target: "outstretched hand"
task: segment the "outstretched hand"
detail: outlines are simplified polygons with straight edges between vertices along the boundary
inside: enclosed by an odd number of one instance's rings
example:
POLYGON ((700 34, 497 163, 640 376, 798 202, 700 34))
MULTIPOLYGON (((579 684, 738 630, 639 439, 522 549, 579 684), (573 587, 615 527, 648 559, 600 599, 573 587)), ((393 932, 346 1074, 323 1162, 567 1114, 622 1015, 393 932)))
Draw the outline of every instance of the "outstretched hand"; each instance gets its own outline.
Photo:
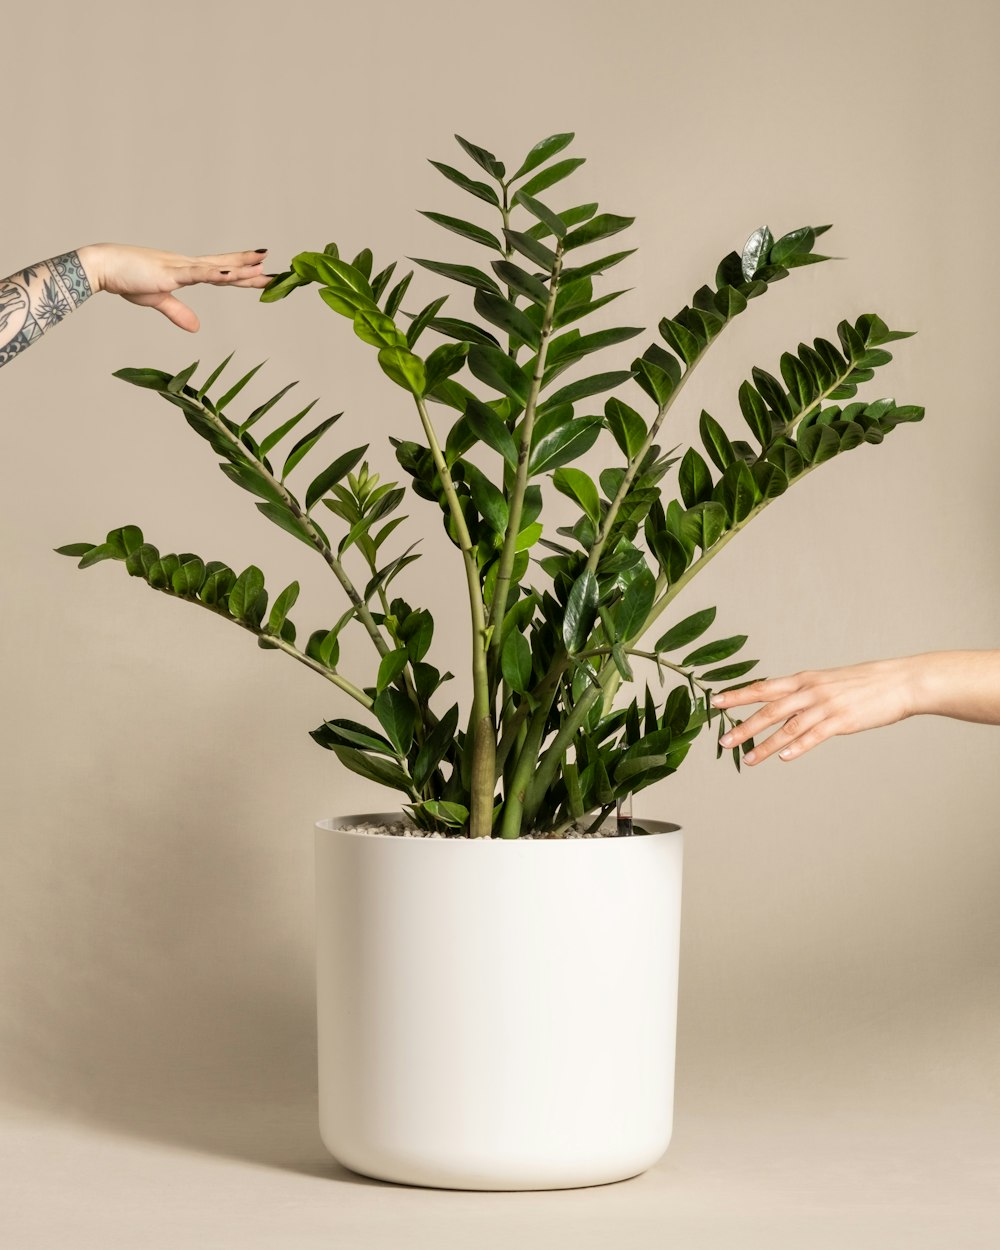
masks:
POLYGON ((182 329, 192 332, 199 330, 200 323, 196 314, 172 293, 180 288, 200 283, 224 286, 263 288, 271 279, 262 271, 267 249, 193 257, 142 247, 118 244, 96 244, 79 248, 78 255, 94 291, 102 290, 117 295, 137 305, 153 307, 182 329))
POLYGON ((833 736, 854 733, 898 722, 918 710, 913 698, 911 662, 905 659, 890 659, 757 681, 742 688, 713 696, 712 705, 728 710, 760 703, 764 705, 721 739, 723 747, 735 747, 777 725, 781 726, 742 757, 745 764, 756 765, 776 752, 781 760, 794 760, 833 736))

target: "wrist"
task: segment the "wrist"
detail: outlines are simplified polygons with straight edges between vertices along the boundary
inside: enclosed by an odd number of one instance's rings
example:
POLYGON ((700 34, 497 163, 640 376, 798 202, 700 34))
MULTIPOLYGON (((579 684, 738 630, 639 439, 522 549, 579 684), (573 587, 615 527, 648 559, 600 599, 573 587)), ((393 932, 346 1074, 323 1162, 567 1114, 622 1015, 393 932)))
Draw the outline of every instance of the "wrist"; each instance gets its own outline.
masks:
POLYGON ((105 264, 109 244, 92 244, 80 247, 76 249, 77 256, 90 285, 93 294, 105 289, 105 264))

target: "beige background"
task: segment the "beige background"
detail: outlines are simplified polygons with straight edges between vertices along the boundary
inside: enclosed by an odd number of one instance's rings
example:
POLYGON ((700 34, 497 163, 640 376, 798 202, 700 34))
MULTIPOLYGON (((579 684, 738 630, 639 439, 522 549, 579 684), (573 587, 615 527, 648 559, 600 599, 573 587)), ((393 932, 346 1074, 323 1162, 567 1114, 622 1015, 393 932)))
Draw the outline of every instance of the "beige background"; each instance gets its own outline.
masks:
MULTIPOLYGON (((112 565, 81 574, 50 549, 134 521, 161 547, 262 566, 275 585, 301 575, 300 631, 332 620, 342 605, 325 572, 221 480, 209 451, 165 405, 110 378, 123 365, 269 361, 253 397, 300 377, 300 394, 347 412, 341 440, 372 438, 376 465, 392 473, 385 435, 413 430, 412 413, 343 324, 310 295, 266 308, 247 293, 201 290, 189 296, 205 327, 189 339, 161 318, 103 295, 3 372, 3 565, 0 1083, 8 1110, 0 1146, 5 1243, 23 1248, 523 1245, 736 1247, 993 1246, 999 1203, 997 730, 930 720, 832 744, 803 761, 738 777, 702 742, 679 777, 643 795, 639 810, 686 826, 687 860, 676 1139, 663 1164, 631 1184, 565 1195, 455 1195, 372 1186, 326 1159, 315 1130, 311 949, 311 821, 326 814, 382 807, 383 797, 309 742, 308 728, 349 708, 310 675, 183 606, 158 600, 112 565)), ((764 220, 776 231, 831 220, 830 249, 850 261, 796 274, 734 326, 675 418, 674 439, 690 439, 701 404, 732 423, 736 386, 754 362, 774 369, 780 351, 870 309, 921 334, 901 346, 883 388, 929 409, 926 423, 835 462, 767 514, 687 593, 686 610, 718 602, 720 626, 748 632, 766 673, 930 649, 998 645, 996 352, 998 11, 992 3, 643 3, 203 4, 18 6, 4 17, 5 153, 0 273, 86 242, 112 238, 195 253, 267 245, 275 265, 335 238, 349 254, 475 256, 414 211, 470 209, 425 159, 460 160, 454 129, 513 161, 545 133, 575 128, 585 165, 572 196, 639 217, 621 284, 635 287, 606 320, 652 326, 713 273, 716 260, 764 220)), ((459 568, 438 588, 438 521, 416 501, 411 511, 428 555, 403 585, 437 610, 436 653, 468 689, 459 568)), ((421 304, 447 287, 425 274, 414 282, 421 304)))

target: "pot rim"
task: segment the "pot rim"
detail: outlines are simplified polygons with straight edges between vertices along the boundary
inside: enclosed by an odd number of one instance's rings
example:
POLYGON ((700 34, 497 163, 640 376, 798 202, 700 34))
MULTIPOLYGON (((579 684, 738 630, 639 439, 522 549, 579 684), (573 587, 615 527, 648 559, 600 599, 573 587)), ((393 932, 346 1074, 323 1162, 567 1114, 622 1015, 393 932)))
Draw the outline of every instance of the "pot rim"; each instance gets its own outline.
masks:
MULTIPOLYGON (((397 823, 408 818, 401 811, 352 814, 324 818, 315 822, 315 833, 339 833, 346 836, 367 838, 373 835, 360 830, 343 828, 344 824, 380 824, 397 823)), ((466 844, 507 842, 533 846, 548 846, 568 843, 573 844, 601 845, 614 844, 627 839, 611 838, 527 839, 521 838, 511 839, 491 838, 445 837, 437 838, 396 839, 407 844, 421 843, 434 844, 466 844)), ((642 825, 649 832, 644 835, 634 835, 640 839, 647 836, 682 833, 682 827, 674 823, 652 820, 633 814, 633 821, 642 825)))

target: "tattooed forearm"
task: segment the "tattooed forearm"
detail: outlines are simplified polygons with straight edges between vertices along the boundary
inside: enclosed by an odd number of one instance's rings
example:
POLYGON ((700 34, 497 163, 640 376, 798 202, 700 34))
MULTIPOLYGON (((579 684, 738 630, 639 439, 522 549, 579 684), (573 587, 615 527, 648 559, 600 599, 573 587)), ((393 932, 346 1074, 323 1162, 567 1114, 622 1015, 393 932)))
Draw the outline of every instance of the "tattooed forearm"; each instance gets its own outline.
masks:
POLYGON ((75 250, 38 263, 0 281, 0 366, 4 365, 29 346, 81 304, 92 294, 91 284, 75 250))

